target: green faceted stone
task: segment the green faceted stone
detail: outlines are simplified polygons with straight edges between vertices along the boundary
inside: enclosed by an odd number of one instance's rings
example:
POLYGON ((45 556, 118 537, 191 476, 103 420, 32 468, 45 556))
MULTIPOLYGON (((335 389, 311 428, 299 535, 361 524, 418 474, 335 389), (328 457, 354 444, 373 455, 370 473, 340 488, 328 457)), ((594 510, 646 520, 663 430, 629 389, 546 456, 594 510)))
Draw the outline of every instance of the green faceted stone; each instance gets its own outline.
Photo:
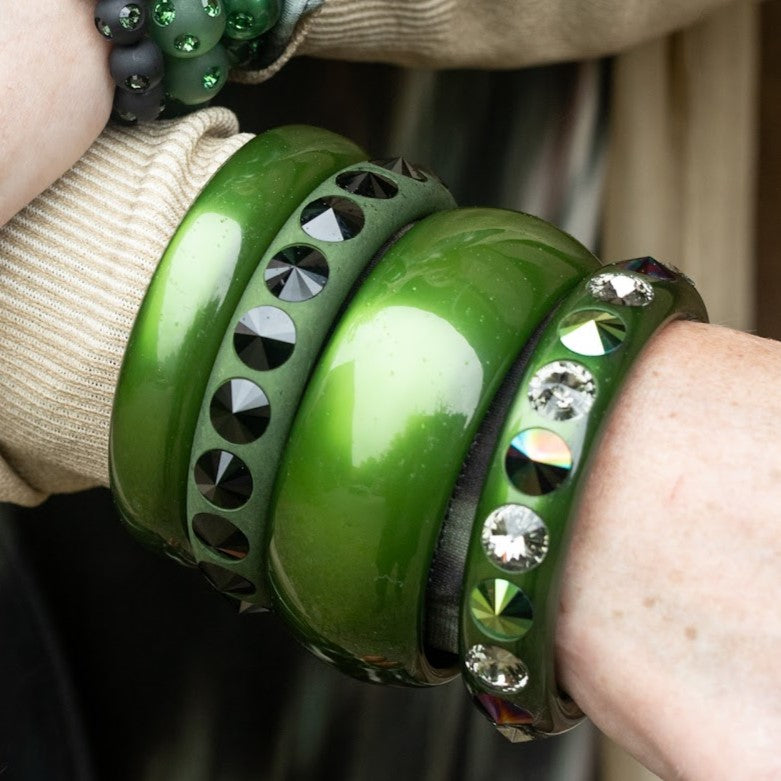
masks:
POLYGON ((136 30, 142 18, 141 8, 136 4, 128 4, 121 9, 119 13, 119 22, 122 27, 127 30, 136 30))
POLYGON ((521 589, 509 581, 502 579, 490 579, 484 581, 473 589, 470 598, 470 608, 472 616, 477 624, 487 635, 500 640, 516 640, 525 635, 531 627, 533 611, 531 604, 521 589))
POLYGON ((215 88, 222 77, 222 72, 219 66, 214 66, 203 74, 202 81, 203 88, 207 90, 211 90, 215 88))
POLYGON ((190 53, 196 52, 200 45, 200 41, 197 36, 190 34, 185 34, 177 37, 174 42, 174 46, 179 52, 190 53))
POLYGON ((237 40, 248 40, 256 38, 272 28, 279 19, 281 8, 280 0, 223 0, 228 16, 226 28, 226 35, 230 38, 237 40))
POLYGON ((559 335, 561 343, 570 350, 580 355, 589 356, 601 356, 609 353, 620 347, 626 337, 626 326, 618 316, 601 310, 589 310, 576 311, 563 320, 559 328, 559 335))
POLYGON ((200 56, 211 50, 220 40, 225 30, 226 20, 221 0, 157 0, 152 13, 153 22, 150 26, 149 33, 165 55, 170 57, 187 58, 200 56))
POLYGON ((216 17, 221 15, 222 11, 222 7, 219 0, 201 0, 204 10, 207 15, 211 17, 216 17))
POLYGON ((108 39, 112 39, 113 37, 110 26, 101 20, 96 18, 96 26, 98 30, 102 36, 108 39))
POLYGON ((190 58, 166 58, 165 86, 166 94, 185 105, 199 105, 212 99, 225 84, 230 67, 229 60, 225 49, 220 43, 201 56, 190 58))
POLYGON ((170 0, 159 0, 155 4, 153 10, 153 19, 160 27, 166 27, 174 22, 176 15, 175 8, 170 0))

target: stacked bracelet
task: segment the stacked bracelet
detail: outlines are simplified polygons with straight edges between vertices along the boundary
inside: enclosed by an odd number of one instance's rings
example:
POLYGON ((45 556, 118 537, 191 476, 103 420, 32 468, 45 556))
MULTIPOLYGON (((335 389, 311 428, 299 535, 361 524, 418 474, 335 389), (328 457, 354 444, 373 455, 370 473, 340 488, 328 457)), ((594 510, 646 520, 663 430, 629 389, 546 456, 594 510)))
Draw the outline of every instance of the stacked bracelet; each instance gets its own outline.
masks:
POLYGON ((141 0, 99 0, 95 9, 95 23, 100 34, 115 44, 110 56, 110 71, 117 88, 114 101, 115 112, 125 121, 154 120, 168 103, 196 107, 213 99, 225 84, 231 67, 245 65, 257 55, 260 37, 276 23, 280 13, 280 0, 141 0))

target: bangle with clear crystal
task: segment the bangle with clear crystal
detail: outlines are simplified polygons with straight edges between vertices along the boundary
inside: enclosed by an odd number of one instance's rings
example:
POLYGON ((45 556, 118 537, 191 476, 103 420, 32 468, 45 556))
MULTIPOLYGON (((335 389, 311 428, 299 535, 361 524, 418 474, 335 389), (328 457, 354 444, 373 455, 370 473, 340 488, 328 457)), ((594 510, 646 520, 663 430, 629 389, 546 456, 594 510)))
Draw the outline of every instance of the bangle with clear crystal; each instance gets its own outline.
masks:
POLYGON ((468 553, 462 594, 460 645, 464 681, 480 710, 511 741, 559 733, 573 726, 583 716, 574 702, 556 688, 554 638, 560 575, 573 509, 589 458, 614 398, 638 354, 654 333, 672 319, 683 318, 705 321, 707 316, 700 297, 686 276, 648 257, 606 266, 580 284, 549 320, 531 356, 496 443, 477 510, 468 553))

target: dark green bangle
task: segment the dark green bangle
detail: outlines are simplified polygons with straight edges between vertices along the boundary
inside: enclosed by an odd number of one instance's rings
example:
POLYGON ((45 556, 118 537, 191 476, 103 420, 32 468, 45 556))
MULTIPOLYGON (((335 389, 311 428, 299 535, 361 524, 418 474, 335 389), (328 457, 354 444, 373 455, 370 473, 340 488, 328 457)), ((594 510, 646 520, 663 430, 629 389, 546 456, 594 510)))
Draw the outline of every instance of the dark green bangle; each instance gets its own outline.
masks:
POLYGON ((362 271, 390 237, 411 223, 435 211, 452 209, 456 203, 443 185, 399 160, 383 164, 363 163, 346 168, 313 191, 294 212, 268 248, 237 307, 224 338, 206 390, 193 443, 188 488, 188 518, 192 548, 202 570, 215 587, 252 603, 267 604, 265 531, 267 510, 277 469, 301 395, 334 322, 362 271))
POLYGON ((121 515, 134 533, 146 543, 182 561, 192 562, 187 532, 185 507, 187 472, 193 433, 205 387, 223 334, 248 281, 271 241, 300 201, 324 179, 345 166, 365 158, 363 151, 351 142, 330 132, 307 127, 285 127, 264 133, 243 146, 216 173, 193 204, 169 244, 152 279, 129 338, 115 396, 110 435, 110 473, 112 489, 121 515))
POLYGON ((465 209, 434 215, 420 222, 393 245, 362 286, 341 319, 309 383, 293 427, 276 484, 268 557, 275 605, 311 650, 353 675, 372 681, 417 685, 443 682, 454 674, 455 657, 439 660, 424 645, 423 612, 428 574, 441 525, 462 463, 487 407, 511 363, 545 315, 598 261, 574 240, 539 219, 503 210, 465 209))
POLYGON ((653 334, 673 319, 707 320, 704 304, 688 279, 648 257, 604 267, 577 286, 547 324, 530 359, 496 445, 478 507, 466 565, 461 614, 461 649, 464 679, 479 708, 512 741, 559 733, 573 726, 583 716, 573 701, 557 690, 554 668, 555 621, 558 608, 559 581, 569 532, 568 523, 589 458, 611 406, 635 359, 653 334))

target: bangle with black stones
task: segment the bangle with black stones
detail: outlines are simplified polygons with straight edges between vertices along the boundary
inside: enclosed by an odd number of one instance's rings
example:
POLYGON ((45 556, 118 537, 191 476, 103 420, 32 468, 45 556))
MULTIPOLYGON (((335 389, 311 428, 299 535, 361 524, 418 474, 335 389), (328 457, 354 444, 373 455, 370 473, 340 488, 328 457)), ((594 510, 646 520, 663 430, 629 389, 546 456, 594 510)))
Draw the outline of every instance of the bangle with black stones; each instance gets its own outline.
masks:
POLYGON ((462 597, 460 641, 464 680, 478 707, 505 736, 514 741, 558 733, 572 727, 582 715, 574 702, 559 691, 555 679, 554 640, 560 576, 571 520, 588 463, 613 402, 639 353, 654 333, 673 319, 707 320, 705 307, 689 279, 649 257, 603 267, 581 283, 556 311, 531 354, 497 440, 476 513, 466 565, 462 597))
POLYGON ((312 192, 293 213, 263 256, 232 318, 213 368, 195 431, 188 485, 188 518, 192 550, 205 576, 220 590, 249 602, 268 605, 265 571, 265 519, 276 472, 303 389, 327 337, 354 284, 379 249, 401 229, 435 211, 454 209, 455 201, 440 181, 392 160, 353 165, 334 175, 312 192))

